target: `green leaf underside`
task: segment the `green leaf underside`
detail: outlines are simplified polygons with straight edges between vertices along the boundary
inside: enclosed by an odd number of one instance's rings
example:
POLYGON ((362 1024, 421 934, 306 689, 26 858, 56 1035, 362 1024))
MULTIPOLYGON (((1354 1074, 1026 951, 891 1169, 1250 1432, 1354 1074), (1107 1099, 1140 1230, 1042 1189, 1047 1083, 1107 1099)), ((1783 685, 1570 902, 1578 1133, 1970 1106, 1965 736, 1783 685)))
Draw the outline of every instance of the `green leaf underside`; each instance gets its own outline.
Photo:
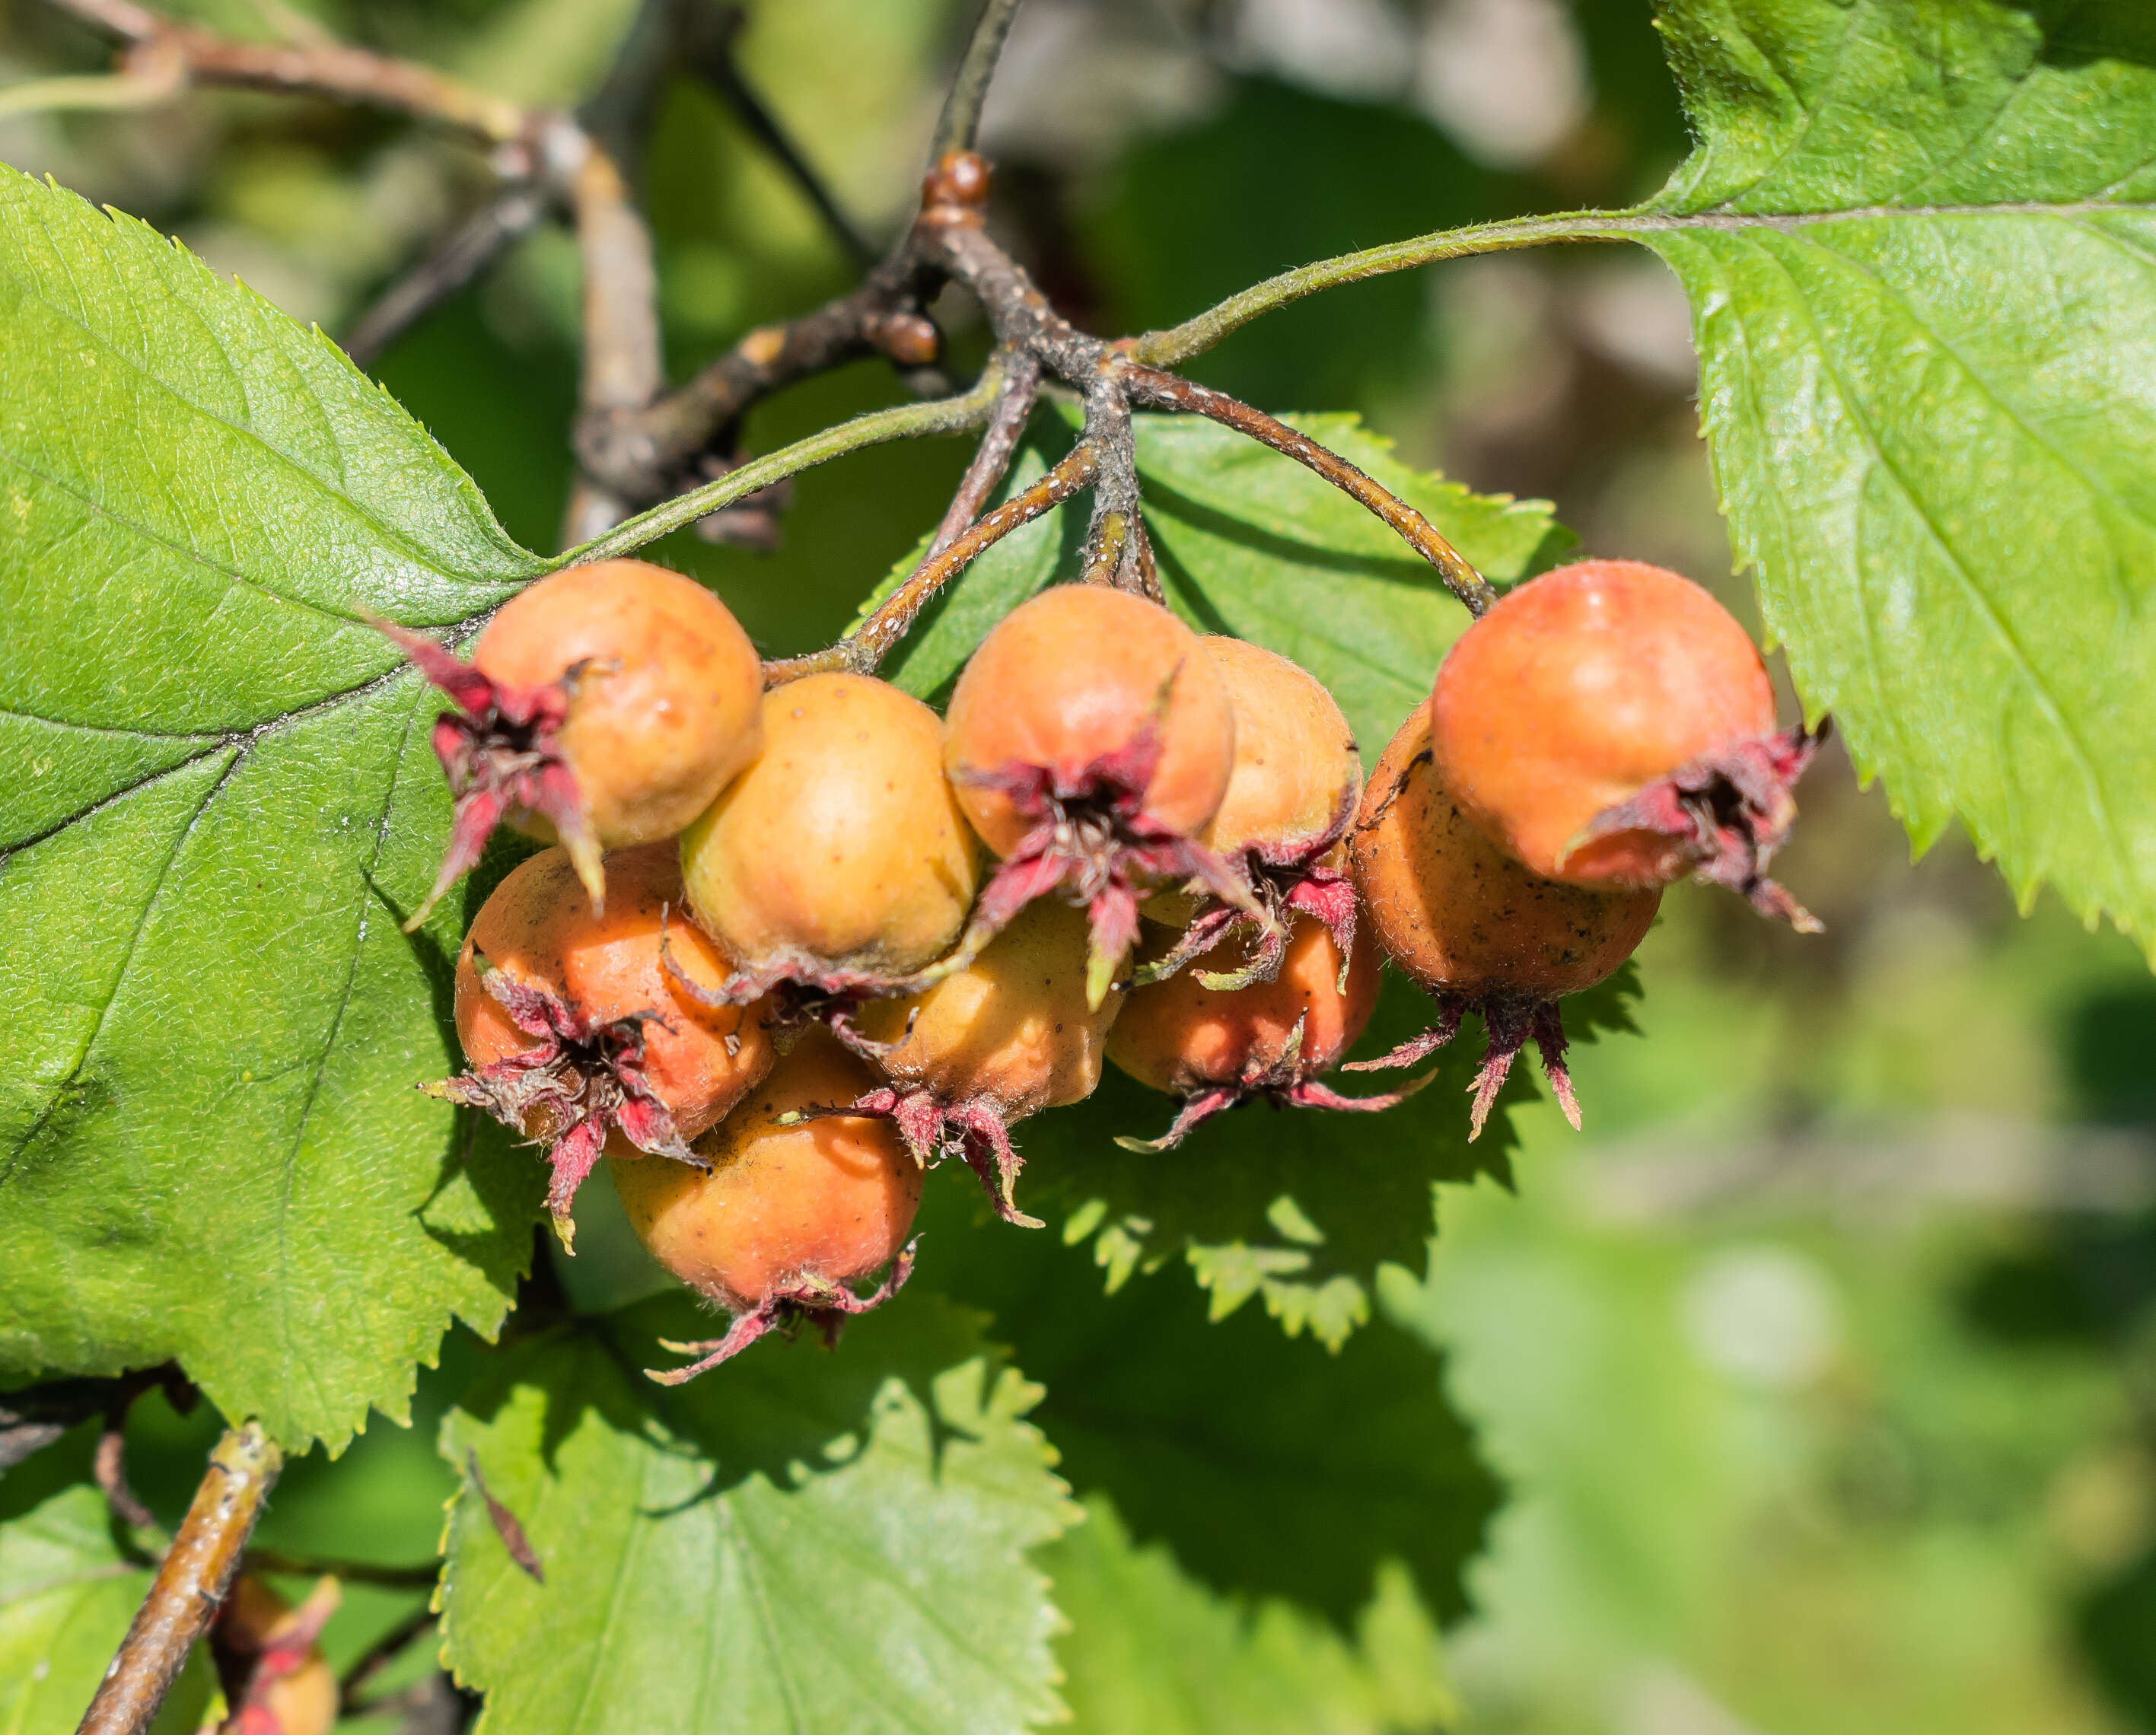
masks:
POLYGON ((1050 1640, 1058 1624, 1045 1580, 1024 1553, 1052 1539, 1078 1516, 1050 1467, 1054 1455, 1024 1416, 1040 1394, 982 1345, 973 1316, 923 1291, 849 1323, 839 1353, 827 1354, 814 1337, 765 1342, 705 1378, 669 1393, 635 1370, 675 1361, 649 1334, 702 1336, 716 1322, 676 1299, 536 1340, 444 1425, 444 1453, 459 1470, 475 1451, 491 1493, 518 1517, 547 1575, 542 1586, 515 1565, 469 1483, 450 1511, 444 1605, 446 1652, 460 1680, 487 1691, 484 1731, 814 1731, 1003 1732, 1058 1717, 1050 1640))
MULTIPOLYGON (((1464 608, 1440 584, 1434 572, 1368 511, 1301 466, 1231 430, 1197 418, 1142 414, 1135 418, 1144 510, 1172 605, 1199 629, 1246 638, 1299 661, 1333 691, 1371 759, 1429 688, 1444 651, 1468 622, 1464 608)), ((886 672, 920 696, 939 695, 1000 615, 1054 580, 1075 577, 1086 512, 1062 507, 993 546, 930 608, 886 672)), ((1348 414, 1288 417, 1294 425, 1354 462, 1424 513, 1495 582, 1510 583, 1559 559, 1573 542, 1542 503, 1482 495, 1400 463, 1387 443, 1348 414)), ((1042 449, 1060 449, 1068 434, 1044 415, 1019 457, 999 500, 1038 480, 1046 468, 1042 449)), ((865 604, 865 611, 890 593, 925 552, 925 540, 865 604)))
POLYGON ((1661 19, 1701 146, 1650 210, 1679 222, 1645 238, 1682 279, 1695 305, 1703 418, 1738 558, 1756 568, 1765 617, 1814 711, 1831 711, 1864 772, 1881 775, 1920 849, 1958 814, 2025 902, 2047 880, 2088 921, 2102 912, 2156 948, 2156 737, 2146 726, 2147 696, 2156 685, 2156 16, 2142 1, 1675 0, 1661 19))
MULTIPOLYGON (((0 1525, 0 1727, 15 1735, 63 1735, 77 1726, 152 1578, 149 1568, 124 1557, 116 1544, 105 1500, 95 1487, 80 1483, 56 1491, 35 1507, 0 1525)), ((208 1672, 198 1656, 183 1672, 152 1729, 155 1735, 194 1728, 208 1696, 208 1672)))
POLYGON ((1183 1573, 1164 1547, 1135 1547, 1111 1501, 1098 1496, 1086 1500, 1087 1522, 1036 1556, 1051 1576, 1057 1603, 1071 1625, 1055 1645, 1075 1735, 1377 1735, 1450 1727, 1459 1711, 1443 1670, 1437 1637, 1399 1573, 1387 1573, 1380 1595, 1363 1614, 1353 1645, 1327 1625, 1281 1601, 1250 1605, 1214 1595, 1183 1573))
POLYGON ((534 1200, 529 1163, 412 1090, 445 1070, 446 968, 464 899, 413 941, 398 929, 432 878, 448 808, 427 738, 436 702, 362 617, 372 612, 416 626, 470 625, 542 567, 501 532, 476 490, 421 429, 327 342, 128 218, 100 214, 74 196, 0 168, 0 990, 12 1035, 0 1089, 0 1265, 9 1272, 0 1367, 100 1372, 177 1357, 227 1414, 257 1414, 286 1445, 344 1441, 373 1404, 396 1416, 452 1314, 492 1330, 526 1252, 534 1200))

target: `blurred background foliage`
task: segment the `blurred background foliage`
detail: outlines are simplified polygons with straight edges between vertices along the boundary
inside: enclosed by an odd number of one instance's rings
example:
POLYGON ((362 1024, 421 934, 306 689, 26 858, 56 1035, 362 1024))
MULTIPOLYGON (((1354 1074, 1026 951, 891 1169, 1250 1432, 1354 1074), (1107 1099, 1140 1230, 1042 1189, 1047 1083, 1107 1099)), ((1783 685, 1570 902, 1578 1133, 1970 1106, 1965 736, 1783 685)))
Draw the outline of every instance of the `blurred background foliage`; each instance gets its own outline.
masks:
MULTIPOLYGON (((1958 838, 1914 865, 1885 802, 1827 755, 1783 877, 1829 925, 1815 940, 1762 925, 1733 900, 1679 891, 1643 951, 1640 1033, 1578 1054, 1584 1137, 1542 1104, 1518 1114, 1517 1188, 1444 1188, 1429 1282, 1393 1270, 1382 1303, 1399 1331, 1353 1341, 1368 1383, 1433 1349, 1492 1476, 1435 1438, 1420 1493, 1463 1549, 1506 1488, 1460 1599, 1425 1577, 1459 1701, 1384 1659, 1421 1617, 1394 1568, 1353 1628, 1359 1584, 1300 1589, 1257 1496, 1235 1507, 1240 1533, 1178 1533, 1100 1428, 1060 1436, 1094 1517, 1050 1561, 1066 1599, 1154 1597, 1175 1656, 1066 1653, 1071 1695, 1091 1727, 1117 1727, 1116 1694, 1152 1669, 1196 1727, 1262 1727, 1267 1670, 1342 1679, 1337 1727, 1664 1735, 2156 1731, 2156 988, 2127 943, 2082 932, 2046 899, 2026 918, 1958 838), (1256 1622, 1178 1596, 1161 1549, 1256 1622), (1336 1617, 1296 1626, 1281 1594, 1336 1617)), ((1003 228, 1065 311, 1101 331, 1170 321, 1261 275, 1323 254, 1489 217, 1644 195, 1683 153, 1686 136, 1643 0, 1028 0, 988 115, 1003 228)), ((1676 285, 1645 255, 1584 249, 1470 261, 1335 291, 1250 327, 1192 370, 1280 411, 1359 409, 1409 458, 1487 490, 1549 497, 1590 552, 1650 557, 1692 572, 1744 613, 1695 430, 1686 312, 1676 285)), ((146 217, 301 317, 336 331, 486 185, 483 164, 382 117, 270 98, 198 95, 150 111, 0 119, 0 157, 146 217)), ((577 269, 567 239, 545 231, 388 355, 380 376, 475 476, 516 536, 551 548, 567 481, 577 269)), ((713 96, 684 86, 669 99, 648 167, 671 367, 678 377, 747 330, 844 286, 846 259, 796 191, 713 96)), ((964 13, 961 0, 761 0, 741 39, 745 69, 858 221, 879 234, 899 222, 964 13)), ((773 653, 820 643, 937 515, 964 453, 928 443, 880 449, 802 478, 773 555, 673 538, 656 557, 706 578, 773 653)), ((527 99, 573 100, 603 66, 630 0, 202 0, 186 10, 240 35, 327 26, 527 99)), ((408 1433, 377 1427, 336 1467, 311 1458, 287 1475, 260 1540, 308 1554, 424 1562, 451 1485, 432 1432, 479 1347, 453 1336, 408 1433)), ((149 1399, 134 1419, 136 1478, 168 1520, 182 1507, 212 1423, 149 1399)), ((888 370, 862 363, 758 410, 748 440, 761 450, 892 396, 888 370)), ((31 0, 14 0, 0 28, 0 80, 102 65, 99 44, 31 0)), ((1045 1278, 975 1272, 971 1282, 1050 1393, 1042 1424, 1058 1438, 1056 1367, 1088 1353, 1024 1327, 1045 1278)), ((354 1584, 330 1639, 348 1657, 413 1614, 424 1591, 354 1584)), ((9 1477, 8 1512, 80 1471, 80 1438, 9 1477)), ((1215 1353, 1180 1316, 1159 1329, 1194 1357, 1215 1353)), ((960 362, 980 347, 968 309, 948 316, 960 362)), ((1409 1522, 1381 1551, 1415 1563, 1409 1522)))

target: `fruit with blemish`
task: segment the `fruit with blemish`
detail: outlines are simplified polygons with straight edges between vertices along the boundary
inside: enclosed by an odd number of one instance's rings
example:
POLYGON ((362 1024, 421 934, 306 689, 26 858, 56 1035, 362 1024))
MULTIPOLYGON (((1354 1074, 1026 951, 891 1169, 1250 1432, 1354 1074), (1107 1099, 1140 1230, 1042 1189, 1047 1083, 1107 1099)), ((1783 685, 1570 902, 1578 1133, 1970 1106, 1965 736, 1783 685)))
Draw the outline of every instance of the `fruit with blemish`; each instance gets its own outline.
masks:
POLYGON ((1235 930, 1245 942, 1246 956, 1229 968, 1209 973, 1210 986, 1225 988, 1270 978, 1280 968, 1286 947, 1288 912, 1301 911, 1326 921, 1343 952, 1354 947, 1356 906, 1341 842, 1362 792, 1362 765, 1351 728, 1325 686, 1293 662, 1261 647, 1230 637, 1209 636, 1201 641, 1227 688, 1235 721, 1234 764, 1221 803, 1197 839, 1239 878, 1270 921, 1255 921, 1247 909, 1208 893, 1201 885, 1156 895, 1142 908, 1147 917, 1184 929, 1182 941, 1141 970, 1139 982, 1174 974, 1235 930))
POLYGON ((746 999, 787 984, 839 996, 875 991, 938 958, 960 935, 979 882, 979 849, 943 769, 944 726, 927 706, 872 676, 822 673, 773 689, 762 700, 763 747, 755 760, 680 839, 680 861, 690 906, 729 961, 727 993, 746 999))
POLYGON ((1371 1111, 1392 1106, 1420 1085, 1368 1099, 1344 1096, 1322 1081, 1366 1028, 1378 990, 1378 955, 1367 935, 1358 935, 1346 955, 1327 924, 1316 916, 1294 914, 1278 970, 1270 979, 1224 991, 1205 986, 1204 965, 1233 966, 1241 940, 1232 934, 1194 969, 1132 991, 1108 1038, 1107 1054, 1118 1068, 1146 1086, 1183 1098, 1183 1106, 1166 1134, 1152 1141, 1118 1138, 1129 1149, 1163 1150, 1179 1143, 1196 1125, 1245 1101, 1261 1098, 1276 1105, 1371 1111))
POLYGON ((975 1170, 999 1215, 1028 1227, 1040 1224, 1016 1208, 1014 1188, 1021 1163, 1009 1137, 1011 1124, 1043 1109, 1074 1104, 1090 1096, 1099 1081, 1106 1037, 1124 999, 1113 989, 1096 1005, 1089 1005, 1086 988, 1089 928, 1083 911, 1050 899, 1029 905, 968 965, 913 996, 870 1001, 854 1014, 844 1030, 871 1053, 885 1081, 855 1101, 855 1111, 890 1116, 923 1165, 948 1151, 959 1155, 975 1170))

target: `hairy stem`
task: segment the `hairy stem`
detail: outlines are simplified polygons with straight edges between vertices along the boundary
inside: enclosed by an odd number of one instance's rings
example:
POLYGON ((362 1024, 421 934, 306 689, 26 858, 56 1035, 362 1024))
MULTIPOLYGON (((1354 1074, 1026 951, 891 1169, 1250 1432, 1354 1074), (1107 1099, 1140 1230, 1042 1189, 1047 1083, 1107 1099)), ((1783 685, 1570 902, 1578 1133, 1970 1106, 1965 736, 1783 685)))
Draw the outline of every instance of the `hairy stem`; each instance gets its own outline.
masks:
POLYGON ((924 403, 899 405, 853 418, 742 465, 716 480, 665 501, 596 538, 557 557, 557 567, 611 558, 628 553, 753 493, 836 457, 900 439, 964 432, 982 426, 993 406, 998 381, 987 377, 963 395, 924 403))
POLYGON ((269 1490, 282 1467, 282 1453, 255 1421, 227 1431, 210 1453, 208 1466, 182 1526, 78 1730, 78 1735, 137 1735, 149 1726, 193 1645, 204 1631, 224 1595, 269 1490))
POLYGON ((982 110, 1019 0, 984 0, 940 115, 930 151, 932 165, 948 153, 973 150, 977 139, 982 110))
POLYGON ((1309 264, 1258 283, 1174 327, 1146 332, 1128 346, 1132 360, 1152 367, 1172 367, 1215 346, 1227 336, 1263 315, 1319 291, 1383 275, 1457 258, 1568 242, 1617 241, 1681 223, 1640 213, 1582 212, 1504 220, 1426 234, 1309 264))
POLYGON ((1158 370, 1131 364, 1121 371, 1134 397, 1162 408, 1195 413, 1232 428, 1301 462, 1374 513, 1436 569, 1445 584, 1478 617, 1496 601, 1496 593, 1474 567, 1418 511, 1350 462, 1274 418, 1235 398, 1158 370))
POLYGON ((931 556, 855 630, 824 651, 766 665, 767 685, 777 685, 811 674, 847 670, 871 673, 932 598, 987 547, 1072 496, 1095 479, 1098 457, 1090 444, 1081 442, 1040 480, 981 518, 939 553, 931 556))
POLYGON ((1004 478, 1037 401, 1041 377, 1040 363, 1029 354, 1000 354, 990 368, 1001 371, 1002 379, 994 409, 974 455, 930 544, 928 558, 943 552, 981 513, 989 496, 1004 478))

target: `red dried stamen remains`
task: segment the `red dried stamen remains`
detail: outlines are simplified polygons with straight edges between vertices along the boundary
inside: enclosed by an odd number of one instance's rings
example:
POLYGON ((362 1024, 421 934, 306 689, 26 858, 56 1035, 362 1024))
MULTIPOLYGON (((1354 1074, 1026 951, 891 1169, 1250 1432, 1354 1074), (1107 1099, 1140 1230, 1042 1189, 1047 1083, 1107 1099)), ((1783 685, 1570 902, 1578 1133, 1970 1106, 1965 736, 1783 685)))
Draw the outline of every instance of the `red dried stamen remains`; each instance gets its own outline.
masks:
POLYGON ((1318 1081, 1318 1069, 1309 1066, 1301 1057, 1305 1021, 1299 1019, 1276 1054, 1252 1055, 1235 1083, 1209 1085, 1190 1094, 1165 1133, 1153 1141, 1119 1135, 1115 1142, 1125 1149, 1147 1154, 1174 1148, 1198 1126, 1226 1111, 1260 1097, 1276 1107, 1292 1106, 1375 1113, 1391 1108, 1424 1089, 1434 1074, 1414 1079, 1397 1091, 1368 1097, 1348 1097, 1318 1081))
POLYGON ((653 1010, 603 1023, 590 1022, 554 993, 514 981, 475 953, 484 987, 535 1045, 422 1089, 430 1096, 483 1111, 520 1132, 534 1121, 554 1130, 547 1155, 552 1169, 547 1205, 565 1251, 573 1253, 572 1199, 602 1156, 609 1132, 618 1128, 637 1149, 706 1169, 709 1166, 680 1137, 670 1112, 649 1083, 644 1025, 664 1020, 653 1010))
POLYGON ((1353 819, 1360 792, 1348 789, 1323 834, 1303 844, 1252 844, 1229 865, 1239 875, 1265 920, 1256 919, 1245 906, 1209 896, 1173 949, 1134 970, 1132 984, 1138 987, 1168 979, 1204 956, 1239 928, 1253 931, 1243 966, 1231 972, 1203 973, 1197 978, 1209 989, 1229 992, 1276 980, 1286 957, 1288 932, 1296 911, 1312 915, 1326 926, 1338 949, 1343 986, 1357 933, 1358 907, 1352 880, 1343 866, 1326 860, 1353 819))
MULTIPOLYGON (((925 1168, 952 1155, 966 1162, 983 1186, 997 1215, 1004 1220, 1023 1228, 1043 1228, 1042 1221, 1017 1209, 1014 1189, 1024 1162, 1014 1148, 1005 1114, 987 1096, 947 1102, 930 1091, 887 1086, 871 1091, 843 1106, 815 1107, 796 1111, 794 1118, 803 1120, 829 1116, 859 1116, 893 1121, 917 1163, 925 1168)), ((896 1045, 867 1044, 866 1048, 890 1048, 896 1045)))
POLYGON ((659 1340, 661 1347, 675 1353, 698 1356, 700 1359, 685 1368, 646 1370, 647 1377, 663 1385, 677 1386, 722 1363, 774 1330, 788 1334, 803 1322, 815 1326, 829 1346, 834 1347, 845 1318, 868 1312, 891 1298, 906 1282, 913 1266, 916 1243, 910 1243, 893 1262, 886 1280, 870 1294, 862 1296, 845 1285, 808 1278, 767 1298, 757 1306, 736 1317, 726 1335, 719 1338, 692 1341, 659 1340))
POLYGON ((1045 767, 1027 765, 970 773, 970 782, 999 791, 1035 824, 998 866, 982 892, 969 927, 953 956, 914 979, 918 987, 968 966, 1029 902, 1053 893, 1086 909, 1090 928, 1088 1004, 1097 1006, 1137 937, 1139 903, 1150 891, 1164 884, 1192 880, 1264 927, 1273 923, 1245 882, 1214 852, 1155 820, 1146 811, 1146 797, 1162 757, 1159 730, 1148 724, 1129 744, 1090 762, 1075 778, 1061 779, 1045 767))
POLYGON ((1815 732, 1800 725, 1784 732, 1735 742, 1698 757, 1626 801, 1597 815, 1572 846, 1574 851, 1601 839, 1641 830, 1669 839, 1698 879, 1725 886, 1745 896, 1758 911, 1806 933, 1821 932, 1823 926, 1764 871, 1771 858, 1786 840, 1797 812, 1792 791, 1830 731, 1824 719, 1815 732))
POLYGON ((572 669, 563 680, 523 689, 495 681, 424 636, 380 619, 372 622, 459 709, 437 716, 431 739, 454 799, 454 815, 449 844, 433 888, 404 926, 414 932, 456 880, 475 866, 497 824, 520 814, 543 817, 568 853, 597 911, 603 912, 603 885, 599 849, 588 824, 583 796, 557 743, 580 669, 572 669))
POLYGON ((1580 1129, 1581 1115, 1565 1060, 1568 1045, 1556 1000, 1495 995, 1477 998, 1441 994, 1438 999, 1436 1020, 1430 1029, 1378 1058, 1345 1063, 1343 1071, 1388 1070, 1414 1064, 1448 1044, 1457 1033, 1465 1012, 1476 1010, 1484 1020, 1488 1045, 1471 1087, 1470 1142, 1478 1138, 1518 1054, 1530 1039, 1535 1043, 1554 1097, 1574 1131, 1580 1129))

